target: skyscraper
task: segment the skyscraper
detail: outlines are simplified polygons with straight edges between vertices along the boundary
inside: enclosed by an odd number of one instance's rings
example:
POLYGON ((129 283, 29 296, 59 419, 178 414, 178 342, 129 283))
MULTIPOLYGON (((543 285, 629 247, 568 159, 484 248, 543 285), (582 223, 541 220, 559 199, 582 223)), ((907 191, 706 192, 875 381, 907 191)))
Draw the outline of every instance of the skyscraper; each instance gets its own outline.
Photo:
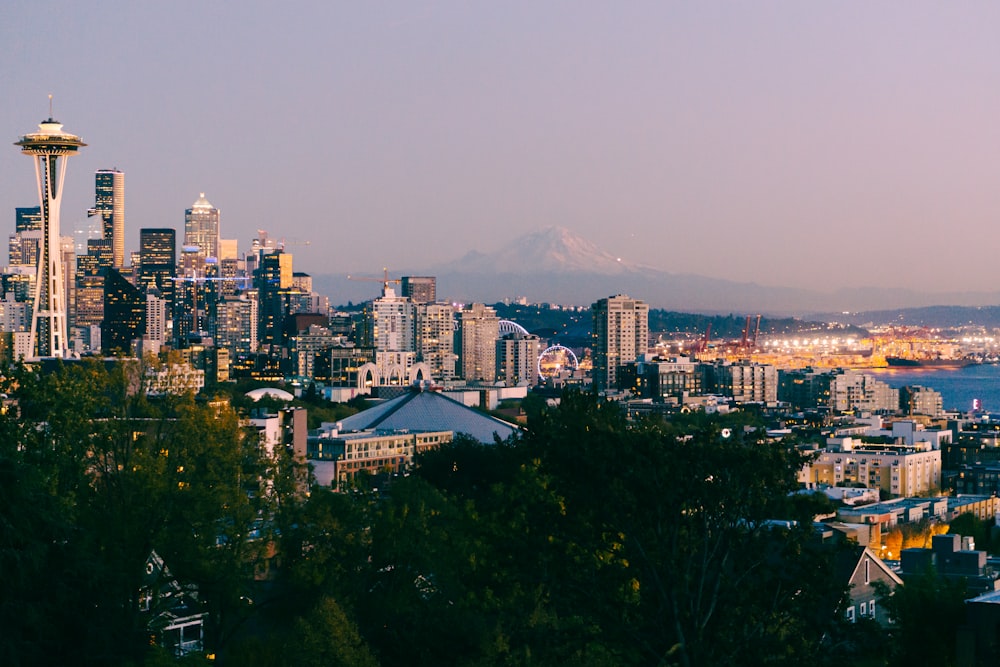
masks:
POLYGON ((436 301, 436 278, 425 276, 403 276, 401 280, 401 296, 408 297, 414 304, 433 303, 436 301))
POLYGON ((648 351, 648 306, 645 302, 622 295, 618 295, 599 300, 592 305, 593 325, 593 382, 595 390, 599 392, 617 388, 618 369, 624 362, 632 361, 648 351))
POLYGON ((293 277, 293 259, 292 255, 277 251, 268 253, 261 251, 258 268, 254 270, 254 285, 258 291, 260 324, 258 330, 259 341, 261 345, 282 345, 284 341, 284 334, 283 330, 284 320, 288 313, 287 296, 292 287, 293 277))
POLYGON ((496 378, 496 342, 499 337, 499 320, 494 309, 483 304, 470 304, 458 313, 458 328, 456 334, 456 351, 459 353, 460 376, 469 381, 493 382, 496 378))
POLYGON ((258 347, 258 328, 259 320, 257 290, 247 290, 238 297, 226 297, 218 304, 218 322, 216 328, 216 347, 228 349, 232 357, 246 356, 256 352, 258 347))
POLYGON ((169 307, 168 303, 156 288, 145 291, 146 322, 145 339, 154 344, 156 348, 167 343, 167 330, 169 307))
POLYGON ((34 230, 42 231, 42 216, 40 207, 17 207, 15 210, 15 232, 22 232, 34 230))
POLYGON ((37 267, 38 252, 42 236, 42 219, 40 207, 20 207, 15 209, 15 233, 9 236, 8 257, 8 264, 12 269, 37 267))
POLYGON ((109 269, 106 274, 104 283, 103 306, 104 315, 101 324, 101 332, 102 354, 107 355, 126 356, 132 354, 132 342, 142 338, 146 332, 146 303, 145 294, 127 281, 117 269, 109 269))
POLYGON ((497 379, 502 380, 510 386, 533 386, 538 384, 538 360, 540 349, 540 340, 537 335, 527 334, 516 331, 500 337, 496 343, 496 350, 497 379))
POLYGON ((207 200, 204 193, 200 193, 200 197, 185 213, 184 246, 197 246, 202 257, 219 257, 220 249, 220 211, 207 200))
POLYGON ((415 352, 415 308, 408 298, 396 295, 395 290, 386 283, 381 297, 372 301, 366 308, 365 312, 368 323, 366 329, 370 334, 370 339, 364 342, 380 352, 415 352))
POLYGON ((144 290, 156 287, 168 304, 169 313, 174 300, 177 257, 176 230, 169 228, 140 228, 139 251, 139 261, 136 274, 136 285, 144 290))
POLYGON ((415 305, 415 346, 419 361, 426 363, 431 369, 433 377, 437 379, 452 379, 455 375, 455 365, 457 357, 454 351, 454 340, 455 320, 453 307, 449 304, 422 303, 415 305))
POLYGON ((40 123, 38 132, 24 135, 15 145, 20 146, 23 153, 34 158, 42 217, 42 241, 39 249, 33 313, 29 343, 33 355, 40 357, 64 357, 68 349, 64 275, 61 251, 60 212, 67 158, 77 153, 85 144, 76 136, 62 131, 62 124, 50 117, 40 123))
POLYGON ((100 215, 102 239, 110 242, 112 250, 112 267, 120 270, 124 265, 125 202, 124 179, 124 173, 115 169, 110 170, 98 170, 95 174, 95 207, 89 211, 89 215, 100 215))

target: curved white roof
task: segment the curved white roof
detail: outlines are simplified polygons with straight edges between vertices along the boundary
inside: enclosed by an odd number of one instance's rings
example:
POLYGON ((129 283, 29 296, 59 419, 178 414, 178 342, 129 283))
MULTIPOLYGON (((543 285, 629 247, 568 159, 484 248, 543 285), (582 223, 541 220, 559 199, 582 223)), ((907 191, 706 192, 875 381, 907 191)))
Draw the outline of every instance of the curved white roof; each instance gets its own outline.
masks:
POLYGON ((417 432, 438 431, 451 431, 468 435, 485 444, 493 444, 497 435, 502 441, 520 432, 519 427, 478 411, 436 391, 418 391, 414 390, 384 403, 347 417, 340 421, 341 433, 371 429, 386 430, 405 430, 417 432))
POLYGON ((265 396, 270 396, 279 400, 288 401, 294 400, 294 396, 289 392, 276 388, 272 388, 260 388, 247 392, 245 395, 256 402, 265 396))

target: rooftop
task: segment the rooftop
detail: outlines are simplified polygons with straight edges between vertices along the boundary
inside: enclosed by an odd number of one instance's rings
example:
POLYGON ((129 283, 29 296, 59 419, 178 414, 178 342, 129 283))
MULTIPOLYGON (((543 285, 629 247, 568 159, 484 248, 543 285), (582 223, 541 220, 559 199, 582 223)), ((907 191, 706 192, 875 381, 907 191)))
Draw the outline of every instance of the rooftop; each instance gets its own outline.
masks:
POLYGON ((383 430, 407 430, 413 432, 440 431, 452 431, 465 434, 483 443, 492 444, 497 436, 502 440, 520 432, 517 426, 478 411, 435 391, 414 390, 379 405, 346 418, 339 422, 342 434, 346 431, 383 430))

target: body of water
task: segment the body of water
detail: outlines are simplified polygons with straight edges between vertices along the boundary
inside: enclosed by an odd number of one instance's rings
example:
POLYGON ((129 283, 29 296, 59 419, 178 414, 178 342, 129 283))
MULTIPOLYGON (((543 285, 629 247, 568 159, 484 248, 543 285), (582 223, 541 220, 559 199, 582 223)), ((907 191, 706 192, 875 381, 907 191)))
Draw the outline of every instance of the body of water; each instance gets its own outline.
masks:
POLYGON ((988 412, 1000 412, 1000 364, 984 364, 955 369, 907 368, 868 369, 864 373, 871 373, 894 388, 910 385, 918 385, 931 388, 941 393, 944 407, 947 410, 971 411, 973 404, 973 399, 981 400, 982 410, 988 412))

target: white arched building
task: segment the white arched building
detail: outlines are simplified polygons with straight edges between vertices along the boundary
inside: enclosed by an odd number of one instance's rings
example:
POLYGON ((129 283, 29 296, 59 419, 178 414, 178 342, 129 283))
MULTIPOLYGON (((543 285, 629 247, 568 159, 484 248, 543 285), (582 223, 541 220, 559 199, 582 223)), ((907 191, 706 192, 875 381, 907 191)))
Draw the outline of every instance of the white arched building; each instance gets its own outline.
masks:
POLYGON ((368 393, 373 387, 394 386, 408 386, 425 381, 432 381, 432 371, 428 364, 421 362, 416 362, 416 355, 412 352, 377 352, 375 362, 368 362, 359 367, 357 375, 357 389, 364 393, 368 393))

